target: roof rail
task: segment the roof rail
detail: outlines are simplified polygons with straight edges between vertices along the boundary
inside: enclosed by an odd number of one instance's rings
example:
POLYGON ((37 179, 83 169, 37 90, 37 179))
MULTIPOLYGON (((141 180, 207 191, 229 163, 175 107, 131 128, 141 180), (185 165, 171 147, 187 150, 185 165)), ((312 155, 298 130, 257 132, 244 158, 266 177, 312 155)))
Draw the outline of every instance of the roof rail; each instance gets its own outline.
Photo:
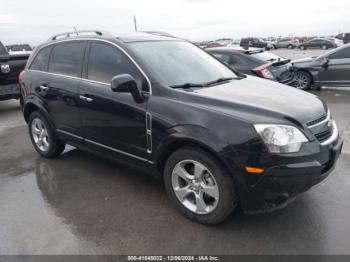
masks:
POLYGON ((81 34, 87 34, 89 33, 94 34, 98 36, 114 36, 108 32, 99 30, 79 30, 77 31, 72 31, 58 34, 53 36, 48 39, 48 41, 53 41, 58 39, 59 38, 69 38, 74 36, 78 36, 81 34))
POLYGON ((161 31, 141 31, 139 32, 150 34, 159 36, 168 37, 177 38, 177 37, 169 33, 161 31))

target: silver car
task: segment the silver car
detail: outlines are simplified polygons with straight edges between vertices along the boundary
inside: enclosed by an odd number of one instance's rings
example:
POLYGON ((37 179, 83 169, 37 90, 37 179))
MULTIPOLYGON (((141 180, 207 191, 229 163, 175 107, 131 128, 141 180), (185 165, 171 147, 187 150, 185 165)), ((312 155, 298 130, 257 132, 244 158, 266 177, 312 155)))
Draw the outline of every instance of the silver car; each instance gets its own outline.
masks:
POLYGON ((291 37, 280 38, 277 42, 274 43, 274 47, 275 49, 280 48, 285 48, 292 49, 298 46, 299 46, 299 40, 297 38, 291 37))

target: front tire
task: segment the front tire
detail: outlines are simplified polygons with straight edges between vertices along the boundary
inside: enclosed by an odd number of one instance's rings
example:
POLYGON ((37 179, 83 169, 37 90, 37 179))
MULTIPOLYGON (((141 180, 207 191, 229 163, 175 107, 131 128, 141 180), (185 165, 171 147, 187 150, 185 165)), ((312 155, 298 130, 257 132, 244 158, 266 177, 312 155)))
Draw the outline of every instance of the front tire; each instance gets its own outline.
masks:
POLYGON ((29 132, 32 143, 36 151, 42 156, 48 158, 53 158, 58 156, 64 151, 65 145, 62 141, 57 138, 53 127, 49 123, 41 112, 35 110, 29 117, 28 125, 29 127, 29 132))
POLYGON ((309 90, 311 86, 312 82, 312 78, 310 74, 308 72, 302 71, 298 71, 297 73, 296 71, 295 78, 296 82, 295 83, 295 87, 302 90, 309 90))
POLYGON ((301 45, 300 48, 302 50, 306 50, 306 47, 303 45, 301 45))
POLYGON ((290 44, 286 47, 289 49, 293 49, 293 45, 290 44))
POLYGON ((198 148, 190 147, 185 147, 174 152, 169 158, 166 163, 164 171, 164 182, 166 190, 170 198, 175 204, 176 207, 183 215, 192 220, 207 225, 220 223, 226 219, 233 211, 236 207, 238 202, 238 198, 234 187, 233 180, 227 173, 220 162, 207 152, 198 148))
POLYGON ((320 47, 324 50, 327 50, 328 48, 328 46, 326 45, 322 45, 322 47, 320 47))

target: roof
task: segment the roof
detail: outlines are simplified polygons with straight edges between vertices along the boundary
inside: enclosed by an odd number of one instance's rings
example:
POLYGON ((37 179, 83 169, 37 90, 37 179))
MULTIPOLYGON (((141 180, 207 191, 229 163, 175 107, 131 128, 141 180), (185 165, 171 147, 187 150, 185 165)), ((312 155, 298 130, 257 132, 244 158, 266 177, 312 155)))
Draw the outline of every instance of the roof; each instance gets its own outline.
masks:
POLYGON ((127 43, 128 42, 149 41, 165 41, 178 40, 178 38, 170 36, 161 35, 153 33, 140 32, 136 32, 136 33, 120 35, 117 36, 117 39, 127 43))

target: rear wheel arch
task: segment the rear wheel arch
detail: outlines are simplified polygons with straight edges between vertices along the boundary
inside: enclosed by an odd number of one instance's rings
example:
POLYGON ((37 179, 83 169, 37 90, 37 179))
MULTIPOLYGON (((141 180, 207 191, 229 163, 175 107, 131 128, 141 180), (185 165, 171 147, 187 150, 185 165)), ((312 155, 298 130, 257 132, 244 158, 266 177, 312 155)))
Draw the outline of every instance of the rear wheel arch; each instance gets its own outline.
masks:
POLYGON ((33 113, 35 111, 39 111, 40 109, 41 108, 36 105, 37 104, 31 103, 27 103, 29 104, 24 105, 23 109, 23 113, 25 121, 28 123, 29 118, 32 112, 33 113))
POLYGON ((31 114, 35 111, 38 111, 42 113, 51 126, 55 129, 55 126, 47 111, 41 106, 34 102, 29 102, 25 104, 24 103, 23 113, 25 121, 28 123, 29 118, 31 114))

